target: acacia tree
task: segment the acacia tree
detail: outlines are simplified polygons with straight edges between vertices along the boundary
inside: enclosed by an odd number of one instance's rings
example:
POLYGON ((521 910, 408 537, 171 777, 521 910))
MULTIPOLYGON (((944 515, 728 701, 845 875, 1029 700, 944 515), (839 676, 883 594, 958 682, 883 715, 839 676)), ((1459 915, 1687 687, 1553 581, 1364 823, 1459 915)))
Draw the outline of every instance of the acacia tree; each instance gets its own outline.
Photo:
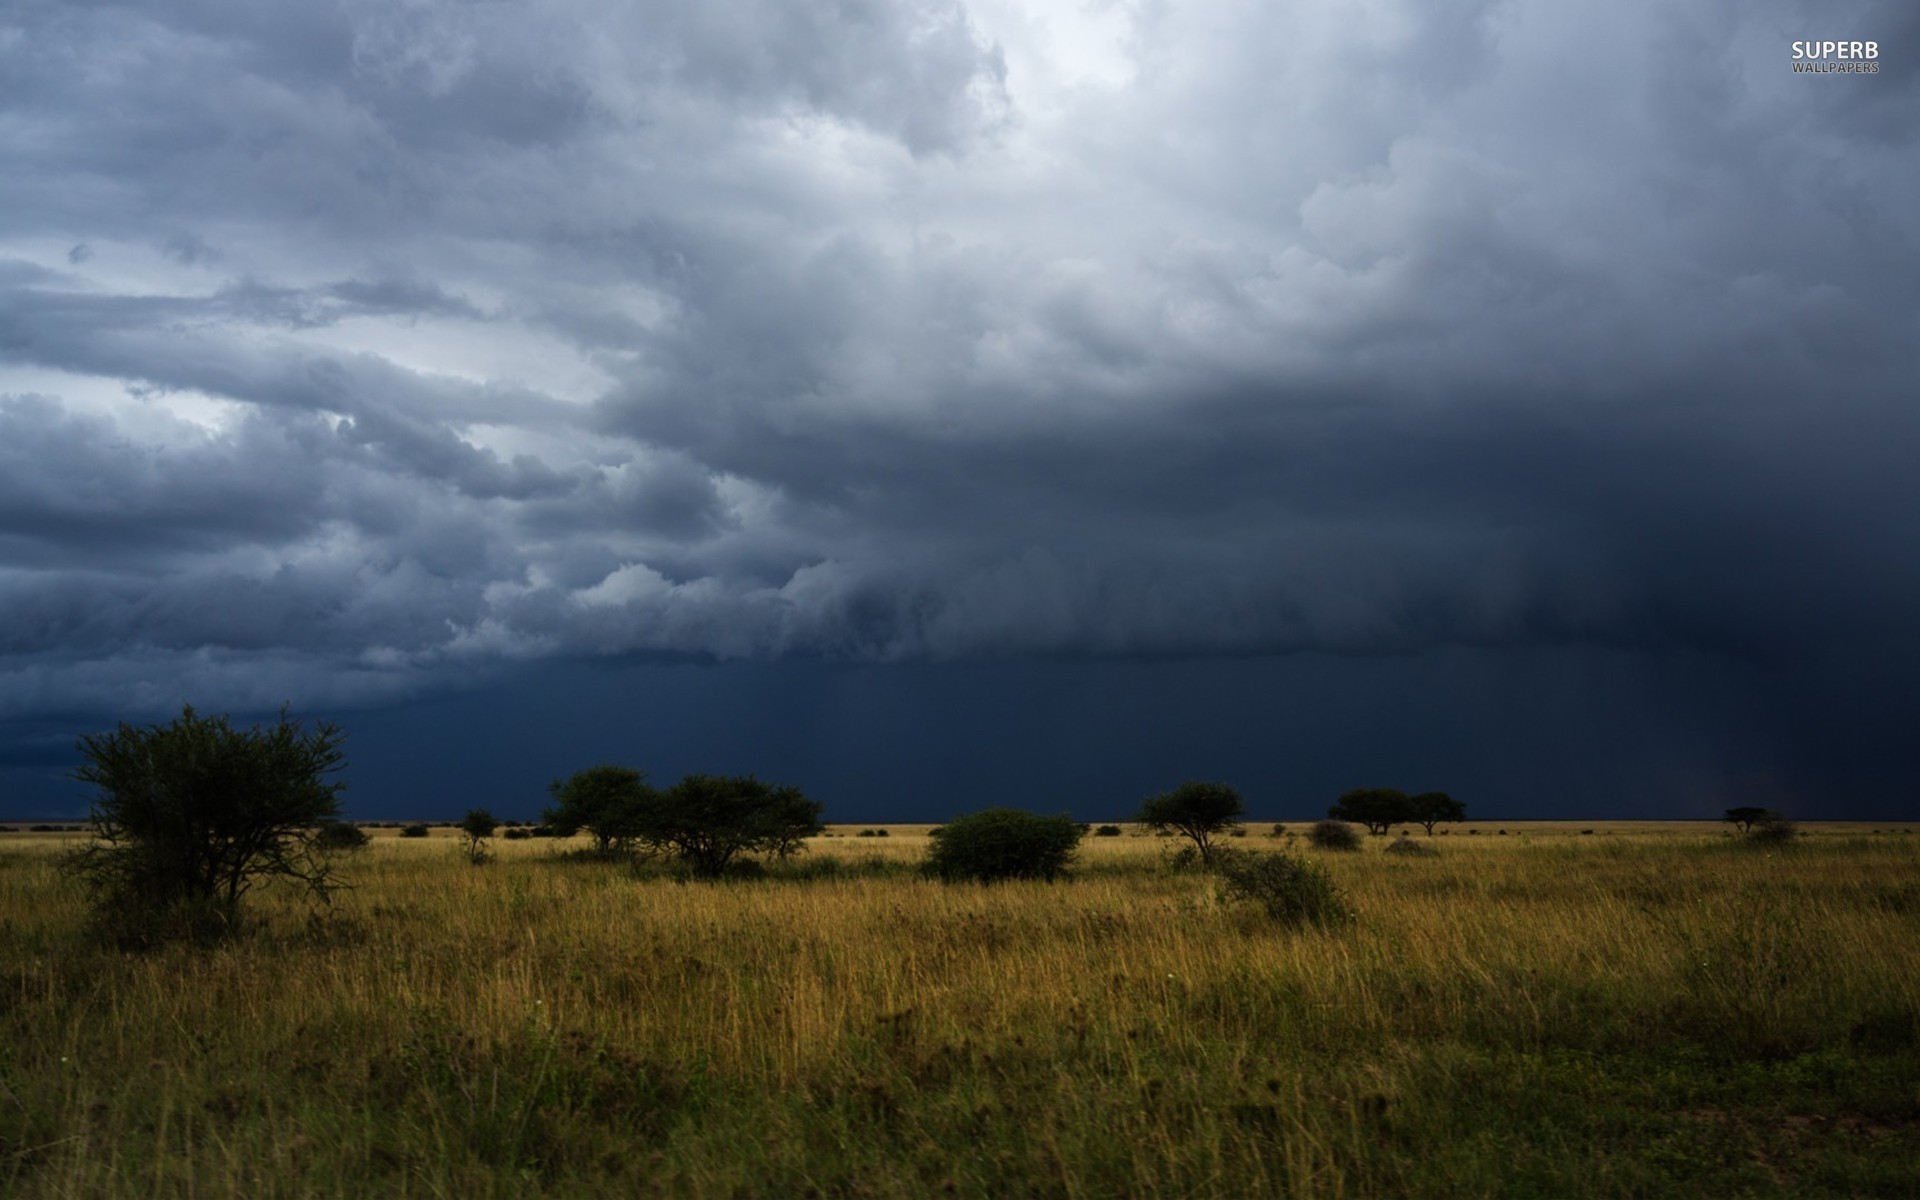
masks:
POLYGON ((1328 809, 1329 817, 1363 825, 1374 835, 1384 834, 1393 824, 1409 822, 1414 819, 1408 798, 1404 792, 1391 788, 1356 788, 1343 793, 1337 802, 1328 809))
POLYGON ((459 826, 470 861, 476 865, 484 864, 488 855, 487 842, 499 828, 499 822, 489 810, 482 808, 468 811, 459 826))
POLYGON ((647 785, 644 773, 629 767, 606 764, 581 770, 565 780, 553 780, 547 789, 555 804, 544 812, 541 820, 559 836, 570 836, 584 828, 592 835, 595 854, 608 858, 626 851, 640 834, 645 809, 657 801, 658 793, 647 785))
POLYGON ((1242 799, 1235 789, 1224 783, 1187 781, 1171 791, 1146 798, 1135 819, 1160 831, 1180 834, 1191 840, 1204 863, 1211 865, 1218 848, 1213 840, 1220 834, 1231 831, 1244 811, 1242 799))
POLYGON ((1442 821, 1451 822, 1463 821, 1465 817, 1465 806, 1445 792, 1431 791, 1414 795, 1408 802, 1409 816, 1413 821, 1422 825, 1428 836, 1432 836, 1435 824, 1442 821))
POLYGON ((697 875, 706 878, 720 877, 735 858, 744 853, 767 852, 783 857, 797 849, 804 838, 820 833, 822 805, 805 797, 797 788, 769 785, 752 776, 717 776, 697 774, 686 776, 665 792, 657 792, 640 808, 635 828, 638 839, 673 853, 697 875))
POLYGON ((337 818, 344 783, 328 779, 344 767, 343 733, 332 723, 320 722, 309 732, 282 711, 276 724, 235 730, 227 716, 202 717, 188 705, 169 725, 135 726, 122 722, 113 733, 82 736, 78 746, 84 760, 72 777, 97 789, 91 812, 92 840, 67 861, 91 891, 97 915, 126 942, 146 942, 175 933, 213 937, 232 928, 243 897, 261 879, 293 880, 322 902, 338 884, 326 856, 316 853, 315 838, 323 823, 337 818))

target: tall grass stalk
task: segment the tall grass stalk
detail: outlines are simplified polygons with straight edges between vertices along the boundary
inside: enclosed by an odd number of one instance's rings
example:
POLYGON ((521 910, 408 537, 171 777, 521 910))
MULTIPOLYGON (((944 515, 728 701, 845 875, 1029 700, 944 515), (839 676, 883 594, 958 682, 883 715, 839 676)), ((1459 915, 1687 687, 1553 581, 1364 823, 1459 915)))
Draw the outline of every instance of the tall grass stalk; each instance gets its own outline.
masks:
POLYGON ((222 946, 129 956, 87 941, 83 894, 54 869, 60 838, 0 841, 0 1187, 7 1196, 326 1196, 736 1194, 1344 1195, 1884 1192, 1920 1151, 1920 839, 1809 837, 1777 853, 1708 836, 1453 838, 1437 858, 1397 862, 1376 850, 1318 857, 1358 916, 1339 928, 1282 928, 1253 906, 1223 904, 1210 876, 1162 871, 1156 839, 1087 839, 1075 878, 1049 883, 943 885, 912 873, 926 837, 902 832, 883 840, 815 839, 805 877, 689 883, 662 871, 557 856, 565 843, 504 842, 489 870, 471 870, 450 838, 380 837, 350 865, 354 889, 317 915, 296 892, 263 892, 261 931, 222 946))

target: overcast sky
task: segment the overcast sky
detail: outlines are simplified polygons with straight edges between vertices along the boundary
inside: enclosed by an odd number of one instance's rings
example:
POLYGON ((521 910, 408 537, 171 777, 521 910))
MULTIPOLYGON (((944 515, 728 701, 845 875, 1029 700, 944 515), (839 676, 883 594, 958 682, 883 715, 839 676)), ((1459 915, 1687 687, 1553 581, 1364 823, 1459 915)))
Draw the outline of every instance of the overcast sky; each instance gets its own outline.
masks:
POLYGON ((1104 816, 1191 775, 1239 782, 1262 813, 1311 814, 1347 785, 1439 786, 1500 815, 1694 815, 1757 796, 1810 815, 1920 816, 1920 470, 1919 8, 1909 3, 1305 4, 1109 2, 531 3, 12 0, 0 13, 0 813, 71 812, 74 732, 204 709, 338 717, 349 730, 359 813, 535 812, 545 779, 608 758, 653 772, 757 770, 806 787, 842 819, 937 817, 998 800, 1104 816), (1876 40, 1877 74, 1796 75, 1789 45, 1802 37, 1876 40))

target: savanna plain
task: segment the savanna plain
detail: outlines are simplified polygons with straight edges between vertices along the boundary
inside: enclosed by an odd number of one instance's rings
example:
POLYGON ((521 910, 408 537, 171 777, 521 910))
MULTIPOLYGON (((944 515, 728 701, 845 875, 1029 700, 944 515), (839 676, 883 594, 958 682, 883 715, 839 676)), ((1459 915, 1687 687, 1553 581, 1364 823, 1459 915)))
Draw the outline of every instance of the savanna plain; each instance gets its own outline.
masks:
POLYGON ((1356 914, 1347 923, 1289 928, 1172 859, 1176 841, 1127 832, 1084 840, 1070 879, 955 885, 921 877, 925 829, 822 837, 755 877, 708 883, 577 853, 585 839, 503 841, 486 865, 470 865, 450 831, 408 840, 386 830, 340 864, 350 888, 320 911, 292 888, 248 897, 259 927, 221 944, 126 954, 89 935, 85 892, 56 865, 82 834, 0 832, 0 1194, 17 1197, 941 1196, 1920 1196, 1920 836, 1907 827, 1808 825, 1796 843, 1762 848, 1711 824, 1472 824, 1428 839, 1436 854, 1387 854, 1377 836, 1352 853, 1318 853, 1254 824, 1235 849, 1284 851, 1323 862, 1356 914))

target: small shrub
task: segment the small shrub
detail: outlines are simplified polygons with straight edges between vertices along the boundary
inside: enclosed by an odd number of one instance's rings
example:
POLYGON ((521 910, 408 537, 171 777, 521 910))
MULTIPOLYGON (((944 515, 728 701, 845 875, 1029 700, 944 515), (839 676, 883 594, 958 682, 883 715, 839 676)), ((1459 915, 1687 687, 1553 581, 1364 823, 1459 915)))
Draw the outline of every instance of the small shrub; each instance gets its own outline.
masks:
POLYGON ((1287 827, 1282 823, 1277 823, 1272 826, 1268 836, 1274 838, 1282 838, 1288 835, 1287 827))
POLYGON ((1288 925, 1314 924, 1329 925, 1346 921, 1352 914, 1328 872, 1319 864, 1278 853, 1231 852, 1216 857, 1223 901, 1247 901, 1259 904, 1271 918, 1288 925))
POLYGON ((1208 865, 1194 846, 1183 846, 1169 853, 1163 853, 1163 858, 1166 869, 1172 874, 1186 874, 1206 870, 1208 865))
POLYGON ((507 840, 526 840, 534 836, 533 830, 524 827, 510 826, 503 830, 503 837, 507 840))
POLYGON ((1406 856, 1422 856, 1437 857, 1439 852, 1433 846, 1421 841, 1417 841, 1403 833, 1400 837, 1389 843, 1384 849, 1384 853, 1406 856))
POLYGON ((1358 850, 1361 844, 1359 836, 1349 823, 1333 819, 1324 819, 1314 823, 1309 829, 1308 840, 1315 847, 1323 850, 1342 851, 1358 850))
POLYGON ((326 821, 315 826, 314 847, 322 852, 350 852, 365 848, 371 840, 370 836, 356 825, 341 821, 326 821))
POLYGON ((932 832, 932 849, 924 867, 929 874, 947 881, 974 880, 985 882, 1024 878, 1053 879, 1067 869, 1082 835, 1079 826, 1066 815, 1047 817, 1008 808, 996 808, 957 818, 932 832))
POLYGON ((1764 818, 1754 822, 1746 839, 1755 844, 1774 845, 1789 844, 1801 836, 1797 823, 1778 814, 1769 814, 1764 818))
POLYGON ((860 830, 857 836, 862 838, 885 837, 890 836, 890 831, 885 829, 873 828, 869 828, 860 830))
POLYGON ((1098 837, 1121 837, 1122 831, 1118 825, 1110 824, 1103 824, 1094 829, 1093 834, 1098 837))
POLYGON ((424 838, 429 836, 429 827, 421 822, 403 826, 399 835, 406 838, 424 838))

